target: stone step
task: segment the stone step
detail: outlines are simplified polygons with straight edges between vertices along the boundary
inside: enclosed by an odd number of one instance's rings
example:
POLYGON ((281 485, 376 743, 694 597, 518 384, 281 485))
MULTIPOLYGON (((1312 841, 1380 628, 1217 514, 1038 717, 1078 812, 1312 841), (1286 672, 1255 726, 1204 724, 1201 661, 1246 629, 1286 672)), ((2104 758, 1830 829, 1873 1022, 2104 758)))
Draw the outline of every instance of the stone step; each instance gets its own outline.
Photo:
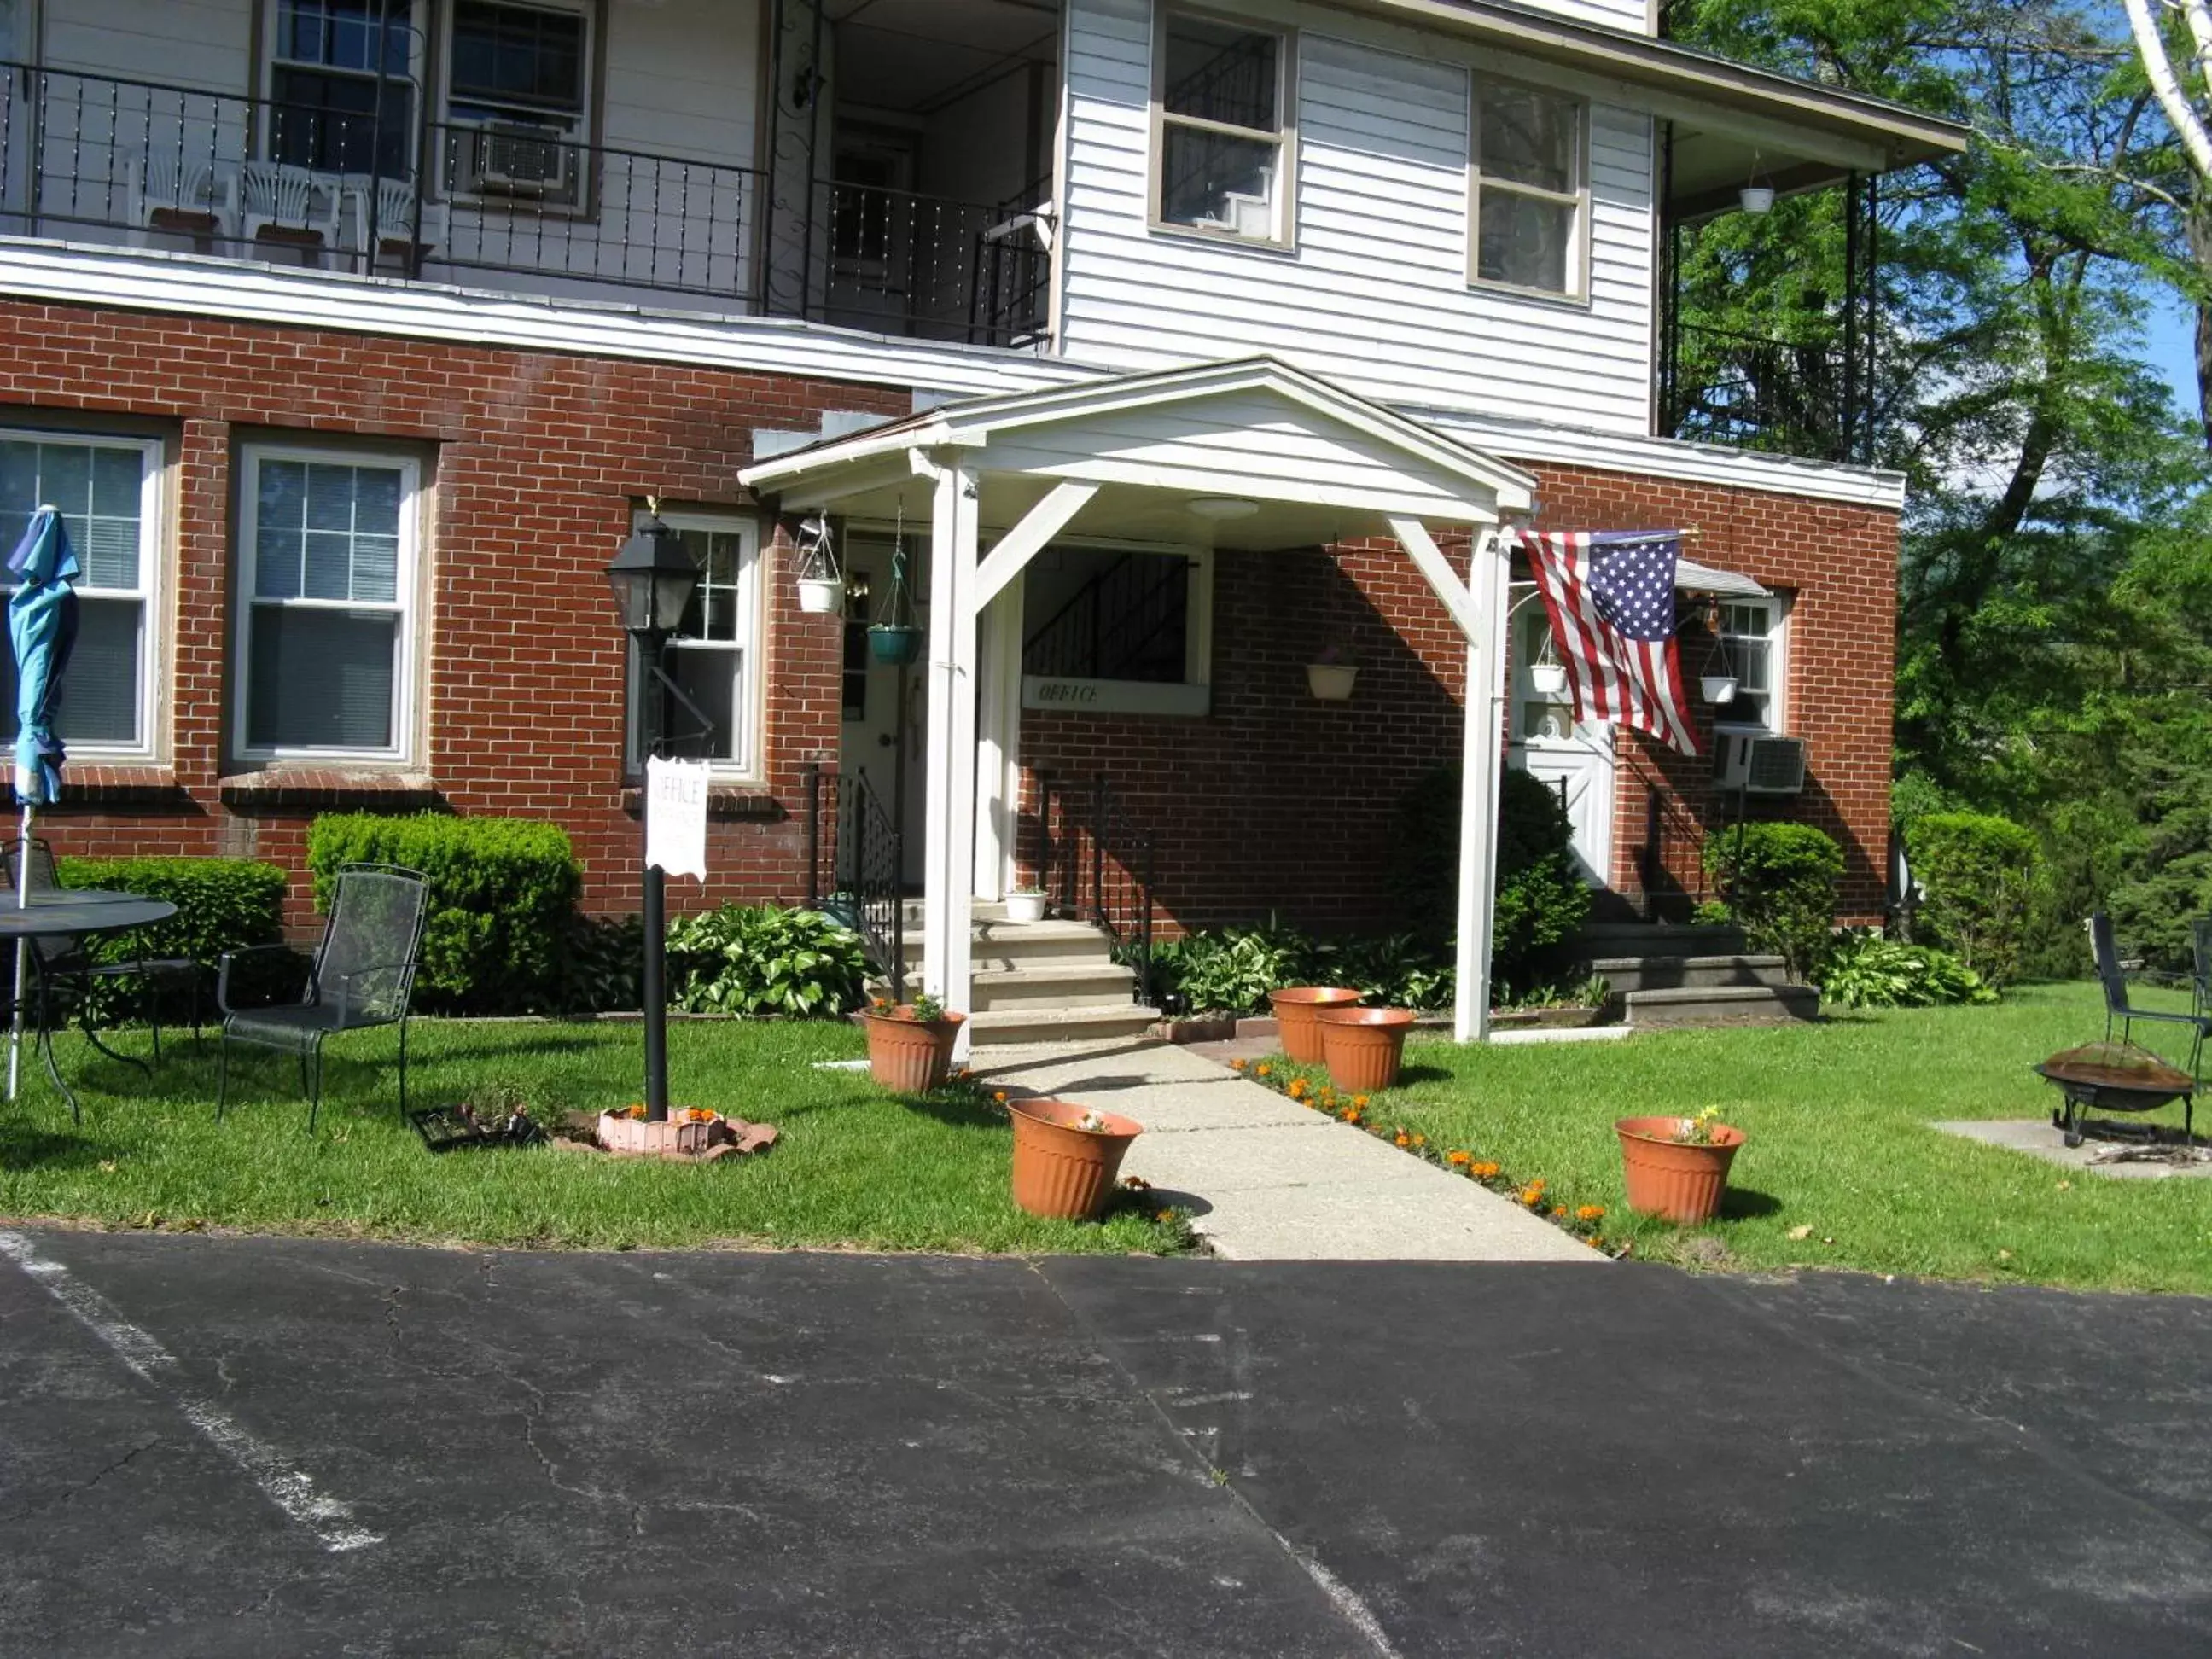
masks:
POLYGON ((977 1012, 1018 1009, 1039 1010, 1098 1007, 1120 1008, 1133 1006, 1134 972, 1130 969, 1103 960, 1096 963, 1025 963, 1012 969, 981 969, 972 974, 972 1007, 977 1012))
POLYGON ((1687 988, 1783 986, 1789 984, 1786 960, 1778 955, 1728 954, 1708 956, 1636 956, 1592 958, 1587 964, 1588 971, 1605 977, 1616 997, 1639 991, 1687 988))
MULTIPOLYGON (((1002 921, 978 922, 971 931, 971 957, 976 970, 1012 968, 1030 963, 1111 963, 1111 945, 1105 934, 1091 924, 1059 921, 1016 924, 1002 921)), ((907 931, 904 940, 905 954, 909 965, 921 962, 927 937, 918 926, 907 931)))
POLYGON ((1007 1008, 975 1013, 969 1021, 970 1042, 977 1048, 1141 1037, 1148 1027, 1160 1018, 1158 1010, 1127 1002, 1115 1006, 1037 1010, 1007 1008))
POLYGON ((1682 987, 1630 992, 1622 998, 1629 1025, 1642 1030, 1717 1025, 1784 1024, 1814 1019, 1818 1014, 1818 992, 1809 986, 1749 986, 1682 987))
POLYGON ((1739 955, 1747 948, 1740 928, 1725 926, 1625 922, 1587 924, 1574 943, 1579 958, 1618 958, 1632 957, 1739 955))

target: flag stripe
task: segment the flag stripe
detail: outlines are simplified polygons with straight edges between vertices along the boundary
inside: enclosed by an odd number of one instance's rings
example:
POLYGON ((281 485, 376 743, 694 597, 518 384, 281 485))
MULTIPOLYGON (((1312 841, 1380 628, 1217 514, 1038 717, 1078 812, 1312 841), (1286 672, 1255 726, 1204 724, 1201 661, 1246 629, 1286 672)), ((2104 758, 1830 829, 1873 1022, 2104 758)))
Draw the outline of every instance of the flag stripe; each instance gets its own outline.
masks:
POLYGON ((1650 734, 1682 753, 1699 753, 1684 692, 1677 639, 1672 629, 1674 537, 1646 536, 1632 538, 1638 550, 1634 563, 1614 566, 1603 586, 1599 580, 1600 558, 1621 556, 1601 544, 1618 539, 1583 532, 1517 532, 1547 611, 1554 644, 1567 672, 1577 721, 1618 723, 1650 734), (1645 638, 1632 635, 1607 616, 1607 603, 1645 638), (1663 573, 1665 593, 1656 592, 1663 573))

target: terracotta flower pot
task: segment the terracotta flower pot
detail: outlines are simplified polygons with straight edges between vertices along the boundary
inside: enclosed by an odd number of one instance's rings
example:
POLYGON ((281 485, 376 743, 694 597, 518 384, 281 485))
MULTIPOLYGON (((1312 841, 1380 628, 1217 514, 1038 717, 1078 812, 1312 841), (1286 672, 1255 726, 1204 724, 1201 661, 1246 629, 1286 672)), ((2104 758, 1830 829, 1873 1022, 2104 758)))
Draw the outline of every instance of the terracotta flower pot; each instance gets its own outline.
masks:
POLYGON ((1698 1224, 1711 1218, 1718 1211, 1734 1156, 1745 1139, 1743 1132, 1724 1125, 1711 1125, 1711 1144, 1683 1143, 1672 1139, 1684 1120, 1675 1115, 1622 1118, 1614 1124, 1622 1148, 1627 1203, 1631 1209, 1681 1224, 1698 1224))
POLYGON ((1417 1017, 1413 1010, 1395 1008, 1334 1007, 1317 1010, 1325 1062, 1334 1086, 1342 1093, 1368 1093, 1388 1089, 1395 1082, 1401 1065, 1404 1042, 1417 1017))
POLYGON ((1127 1147, 1143 1130, 1133 1120, 1103 1112, 1103 1128, 1088 1130, 1077 1126, 1091 1108, 1054 1098, 1010 1101, 1008 1107, 1013 1130, 1012 1191, 1015 1204, 1025 1212, 1046 1218, 1094 1219, 1112 1192, 1127 1147))
POLYGON ((1279 1036, 1285 1053, 1294 1061, 1309 1064, 1323 1063, 1322 1040, 1317 1017, 1322 1008, 1354 1006, 1359 1002, 1361 993, 1352 988, 1333 987, 1295 987, 1269 992, 1269 1002, 1279 1023, 1279 1036))
POLYGON ((878 1084, 899 1094, 922 1095, 944 1085, 949 1074, 954 1043, 966 1016, 951 1012, 927 1023, 916 1018, 909 1004, 887 1011, 870 1013, 866 1019, 872 1076, 878 1084))

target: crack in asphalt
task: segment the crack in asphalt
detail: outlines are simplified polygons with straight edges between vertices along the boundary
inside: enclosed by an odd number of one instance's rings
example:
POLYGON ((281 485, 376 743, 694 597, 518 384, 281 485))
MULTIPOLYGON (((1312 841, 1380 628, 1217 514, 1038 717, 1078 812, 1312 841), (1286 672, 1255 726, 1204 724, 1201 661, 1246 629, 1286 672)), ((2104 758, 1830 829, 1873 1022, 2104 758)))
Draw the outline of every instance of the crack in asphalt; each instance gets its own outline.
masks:
POLYGON ((87 1478, 70 1486, 49 1498, 0 1516, 0 1525, 25 1521, 58 1508, 95 1488, 112 1475, 127 1467, 145 1452, 166 1443, 167 1437, 156 1435, 137 1444, 87 1478))

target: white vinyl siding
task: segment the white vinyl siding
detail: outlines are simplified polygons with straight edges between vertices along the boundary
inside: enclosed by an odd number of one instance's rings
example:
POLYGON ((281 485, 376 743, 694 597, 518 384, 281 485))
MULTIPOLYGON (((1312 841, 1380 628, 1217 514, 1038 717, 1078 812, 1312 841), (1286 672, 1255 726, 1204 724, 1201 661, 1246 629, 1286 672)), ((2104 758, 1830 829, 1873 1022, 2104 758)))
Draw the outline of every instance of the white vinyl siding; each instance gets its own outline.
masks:
MULTIPOLYGON (((152 439, 0 428, 0 562, 14 553, 39 505, 58 508, 82 572, 76 581, 79 630, 55 710, 55 733, 79 759, 151 759, 155 753, 162 627, 157 602, 162 562, 161 444, 152 439)), ((16 729, 16 679, 12 653, 0 653, 0 726, 12 743, 16 729)), ((0 574, 0 599, 14 591, 13 578, 0 574)))
POLYGON ((1306 30, 1298 36, 1297 252, 1262 258, 1149 230, 1152 0, 1070 0, 1069 122, 1062 311, 1064 350, 1075 360, 1133 370, 1265 351, 1390 404, 1460 410, 1641 436, 1648 430, 1652 316, 1651 123, 1646 116, 1600 103, 1588 106, 1588 295, 1576 302, 1468 285, 1471 80, 1464 65, 1401 56, 1306 30))
POLYGON ((254 445, 244 451, 232 663, 238 703, 234 746, 248 757, 325 757, 404 761, 410 750, 419 519, 419 468, 410 458, 254 445))

